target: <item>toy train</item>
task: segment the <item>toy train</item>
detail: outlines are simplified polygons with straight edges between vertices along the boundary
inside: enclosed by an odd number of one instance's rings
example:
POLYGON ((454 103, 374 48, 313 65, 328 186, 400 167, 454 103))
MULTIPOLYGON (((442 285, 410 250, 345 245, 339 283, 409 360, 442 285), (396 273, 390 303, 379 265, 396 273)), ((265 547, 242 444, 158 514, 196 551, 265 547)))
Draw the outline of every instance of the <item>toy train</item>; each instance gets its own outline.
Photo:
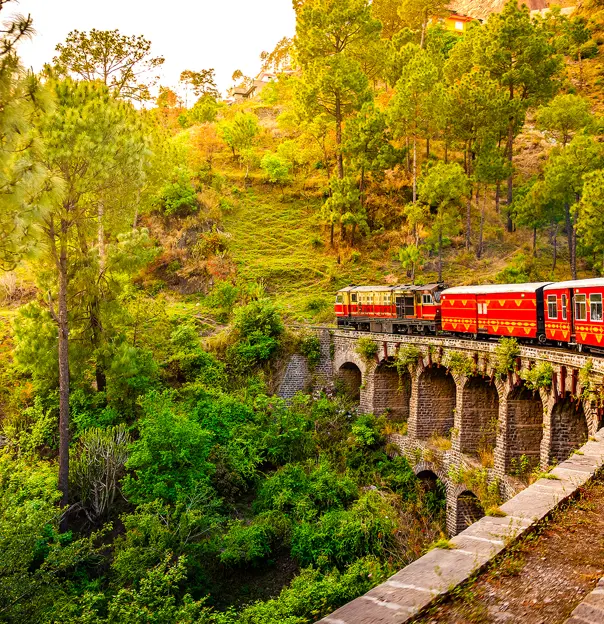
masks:
POLYGON ((444 334, 477 339, 497 339, 501 337, 515 337, 523 342, 591 350, 604 350, 604 326, 603 313, 604 277, 574 281, 453 287, 447 288, 442 284, 383 286, 351 286, 341 289, 336 296, 335 311, 338 328, 392 334, 444 334))

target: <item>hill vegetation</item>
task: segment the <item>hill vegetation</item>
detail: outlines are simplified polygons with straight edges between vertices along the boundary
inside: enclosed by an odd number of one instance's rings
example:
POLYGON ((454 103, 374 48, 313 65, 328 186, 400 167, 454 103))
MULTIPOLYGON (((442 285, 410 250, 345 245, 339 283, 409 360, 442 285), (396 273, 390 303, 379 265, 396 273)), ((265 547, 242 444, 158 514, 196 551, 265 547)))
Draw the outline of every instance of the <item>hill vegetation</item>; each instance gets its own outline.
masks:
MULTIPOLYGON (((0 620, 9 622, 308 623, 362 593, 428 549, 443 534, 443 492, 424 492, 405 459, 387 452, 386 435, 405 425, 389 422, 387 414, 361 415, 343 387, 285 402, 274 396, 282 364, 296 351, 315 361, 320 345, 299 325, 332 323, 333 293, 347 283, 508 282, 599 275, 604 268, 604 150, 600 139, 602 8, 593 2, 568 17, 556 10, 536 18, 513 2, 460 35, 445 29, 446 5, 430 0, 310 0, 295 2, 297 34, 262 56, 263 69, 273 76, 254 98, 222 102, 211 69, 182 71, 181 82, 197 99, 188 109, 173 88, 153 84, 152 75, 164 59, 151 57, 148 40, 111 31, 71 32, 40 76, 21 69, 16 46, 31 33, 31 20, 18 18, 4 31, 0 55, 1 206, 0 211, 0 551, 0 620)), ((253 81, 236 71, 237 92, 247 92, 253 81)))

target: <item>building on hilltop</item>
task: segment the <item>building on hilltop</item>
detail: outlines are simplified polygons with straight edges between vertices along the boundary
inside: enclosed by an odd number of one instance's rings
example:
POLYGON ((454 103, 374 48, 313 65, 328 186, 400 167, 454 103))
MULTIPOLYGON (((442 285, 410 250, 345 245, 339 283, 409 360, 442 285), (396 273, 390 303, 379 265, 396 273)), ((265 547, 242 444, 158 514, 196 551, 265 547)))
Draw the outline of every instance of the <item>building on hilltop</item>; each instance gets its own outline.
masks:
POLYGON ((239 102, 259 96, 263 89, 270 83, 278 80, 279 75, 290 75, 294 73, 294 71, 290 69, 285 69, 277 73, 262 71, 255 77, 251 84, 235 87, 232 92, 232 98, 234 102, 239 102))

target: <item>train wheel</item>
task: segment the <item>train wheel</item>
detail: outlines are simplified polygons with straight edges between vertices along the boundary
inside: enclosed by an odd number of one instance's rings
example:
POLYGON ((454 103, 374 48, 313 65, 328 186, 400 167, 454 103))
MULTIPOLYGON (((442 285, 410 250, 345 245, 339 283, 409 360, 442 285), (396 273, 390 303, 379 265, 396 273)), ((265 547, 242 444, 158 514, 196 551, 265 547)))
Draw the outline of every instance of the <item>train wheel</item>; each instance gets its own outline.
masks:
POLYGON ((539 344, 544 345, 547 341, 546 335, 544 334, 539 334, 538 336, 538 340, 539 344))
POLYGON ((577 344, 577 349, 579 353, 580 351, 580 354, 583 350, 583 344, 577 344))

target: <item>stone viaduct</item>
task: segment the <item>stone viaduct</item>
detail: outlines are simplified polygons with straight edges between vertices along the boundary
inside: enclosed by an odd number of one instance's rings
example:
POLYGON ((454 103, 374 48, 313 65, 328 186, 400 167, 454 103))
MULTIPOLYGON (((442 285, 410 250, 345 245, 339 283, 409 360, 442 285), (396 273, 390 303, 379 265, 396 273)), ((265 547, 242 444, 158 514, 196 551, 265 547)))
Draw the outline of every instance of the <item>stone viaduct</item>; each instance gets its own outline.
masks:
POLYGON ((494 370, 497 343, 445 337, 388 335, 336 330, 322 330, 323 355, 321 374, 342 385, 363 412, 386 415, 393 422, 390 440, 409 460, 416 474, 431 488, 439 481, 445 486, 447 503, 447 529, 453 536, 484 515, 485 488, 503 503, 525 487, 528 473, 564 461, 602 426, 602 409, 595 406, 593 390, 601 384, 604 373, 604 359, 561 349, 522 345, 515 363, 515 371, 502 376, 494 370), (540 362, 548 362, 553 368, 552 384, 535 391, 528 388, 521 376, 540 362), (358 340, 364 336, 377 344, 377 355, 368 361, 357 353, 358 340), (414 353, 413 362, 407 357, 402 368, 393 365, 401 353, 414 353), (472 362, 471 370, 466 367, 453 366, 455 361, 472 362))

